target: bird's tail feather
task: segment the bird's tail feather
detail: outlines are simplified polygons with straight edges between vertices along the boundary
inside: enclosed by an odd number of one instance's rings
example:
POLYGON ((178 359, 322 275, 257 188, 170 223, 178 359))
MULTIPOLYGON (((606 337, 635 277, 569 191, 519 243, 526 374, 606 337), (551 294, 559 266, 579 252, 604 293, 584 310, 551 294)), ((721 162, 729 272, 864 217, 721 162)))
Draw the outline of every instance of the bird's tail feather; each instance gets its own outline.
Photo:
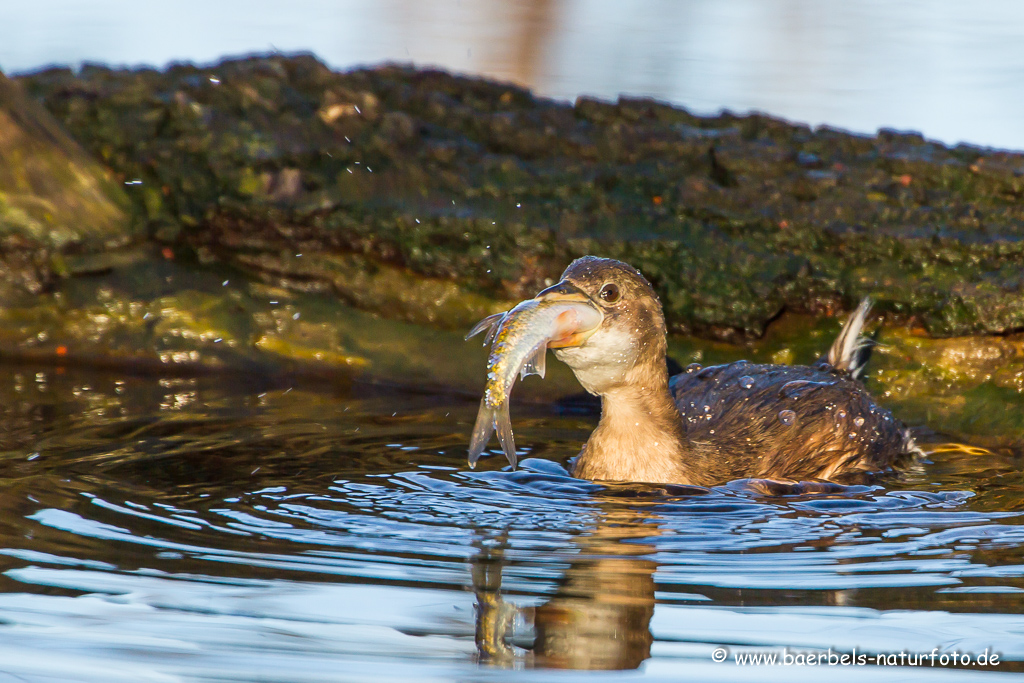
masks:
POLYGON ((872 341, 862 335, 863 328, 872 306, 871 298, 864 298, 847 320, 828 352, 827 360, 834 368, 847 372, 857 380, 863 375, 868 355, 865 351, 871 346, 872 341))

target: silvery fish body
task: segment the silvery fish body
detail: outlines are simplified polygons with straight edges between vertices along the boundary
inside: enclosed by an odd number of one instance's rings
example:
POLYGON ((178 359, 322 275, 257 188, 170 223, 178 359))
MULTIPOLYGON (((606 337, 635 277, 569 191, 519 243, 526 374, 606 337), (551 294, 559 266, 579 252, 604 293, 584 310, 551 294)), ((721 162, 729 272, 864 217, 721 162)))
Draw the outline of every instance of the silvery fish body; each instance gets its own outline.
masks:
POLYGON ((531 299, 522 302, 509 311, 489 316, 476 325, 467 335, 467 339, 483 331, 488 330, 484 343, 493 342, 488 364, 487 382, 469 447, 469 463, 473 467, 493 433, 497 431, 500 444, 511 465, 515 468, 517 460, 509 413, 509 395, 518 375, 524 377, 533 374, 544 376, 548 343, 570 335, 582 327, 595 328, 601 321, 601 313, 592 306, 582 302, 558 300, 531 299))

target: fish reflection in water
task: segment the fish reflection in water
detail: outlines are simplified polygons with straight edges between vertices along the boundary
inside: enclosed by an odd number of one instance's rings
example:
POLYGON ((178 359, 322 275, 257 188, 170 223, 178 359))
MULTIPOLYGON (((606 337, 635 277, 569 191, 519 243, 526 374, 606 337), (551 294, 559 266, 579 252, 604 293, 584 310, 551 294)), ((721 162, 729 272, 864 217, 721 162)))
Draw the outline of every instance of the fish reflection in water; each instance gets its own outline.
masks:
POLYGON ((473 579, 477 602, 476 641, 481 659, 492 664, 510 666, 519 659, 510 641, 529 649, 526 660, 534 666, 563 669, 600 670, 635 669, 649 657, 653 638, 649 627, 655 604, 654 561, 646 558, 656 550, 650 543, 623 541, 650 539, 659 535, 658 517, 649 512, 610 508, 601 512, 592 531, 576 538, 581 557, 570 564, 551 599, 536 607, 516 608, 501 596, 501 573, 504 563, 505 536, 480 540, 480 553, 473 561, 473 579), (533 638, 518 639, 511 628, 520 619, 532 626, 533 638))

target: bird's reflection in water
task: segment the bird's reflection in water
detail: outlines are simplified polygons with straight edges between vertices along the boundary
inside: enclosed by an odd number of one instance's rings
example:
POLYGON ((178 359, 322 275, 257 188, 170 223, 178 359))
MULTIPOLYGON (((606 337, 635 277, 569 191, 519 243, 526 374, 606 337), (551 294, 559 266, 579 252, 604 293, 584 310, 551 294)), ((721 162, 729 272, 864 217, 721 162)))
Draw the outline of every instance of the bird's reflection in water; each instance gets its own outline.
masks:
POLYGON ((580 557, 571 562, 551 599, 533 608, 516 608, 500 595, 505 536, 479 541, 480 552, 473 562, 473 578, 477 601, 476 641, 481 660, 500 666, 525 665, 551 668, 608 670, 637 668, 649 656, 653 639, 649 627, 655 604, 654 574, 657 563, 644 557, 654 552, 653 546, 643 541, 659 534, 656 516, 647 513, 620 509, 601 511, 592 531, 575 538, 580 557), (513 637, 512 625, 520 620, 533 626, 533 639, 513 637), (527 648, 527 653, 517 649, 512 643, 527 648))

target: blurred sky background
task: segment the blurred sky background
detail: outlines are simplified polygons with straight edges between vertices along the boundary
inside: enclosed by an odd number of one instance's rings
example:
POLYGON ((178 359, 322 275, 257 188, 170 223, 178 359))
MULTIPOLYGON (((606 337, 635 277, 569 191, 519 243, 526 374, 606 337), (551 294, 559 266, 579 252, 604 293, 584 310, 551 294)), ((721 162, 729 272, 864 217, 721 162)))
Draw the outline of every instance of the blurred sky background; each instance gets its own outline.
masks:
POLYGON ((225 56, 270 51, 311 51, 336 69, 394 61, 516 81, 544 95, 571 100, 581 93, 613 99, 620 94, 649 95, 703 113, 758 110, 788 119, 870 133, 882 127, 921 131, 930 139, 1024 150, 1024 0, 511 0, 175 0, 171 2, 112 0, 0 0, 0 70, 15 73, 54 64, 166 65, 170 61, 212 62, 225 56))

